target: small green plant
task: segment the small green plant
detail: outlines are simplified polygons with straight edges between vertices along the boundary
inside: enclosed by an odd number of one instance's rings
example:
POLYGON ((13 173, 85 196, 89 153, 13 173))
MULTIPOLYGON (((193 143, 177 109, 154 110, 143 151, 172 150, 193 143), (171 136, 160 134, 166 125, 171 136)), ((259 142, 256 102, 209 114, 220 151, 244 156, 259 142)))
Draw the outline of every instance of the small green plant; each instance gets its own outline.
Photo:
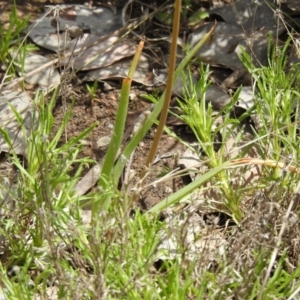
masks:
MULTIPOLYGON (((80 199, 74 196, 74 187, 85 165, 94 162, 88 158, 78 159, 77 156, 81 148, 81 141, 96 125, 92 126, 60 147, 58 145, 60 138, 71 115, 71 110, 66 114, 60 127, 52 137, 54 121, 52 113, 56 98, 56 92, 46 106, 43 93, 37 93, 34 104, 34 113, 31 120, 33 126, 29 136, 26 140, 26 168, 19 157, 12 152, 11 161, 19 171, 17 183, 8 189, 2 185, 1 190, 7 190, 9 196, 18 198, 18 204, 9 220, 1 220, 1 227, 6 229, 0 233, 8 240, 11 257, 7 269, 17 265, 23 265, 22 270, 28 270, 32 268, 32 261, 43 267, 39 271, 44 274, 40 280, 46 282, 49 278, 50 274, 59 270, 59 266, 56 260, 57 256, 54 251, 62 240, 67 241, 68 237, 63 237, 71 222, 81 222, 80 199), (79 167, 71 176, 72 169, 75 164, 79 167), (53 265, 47 262, 50 256, 53 260, 53 265)), ((13 144, 5 130, 1 128, 1 134, 5 137, 7 144, 13 144)), ((26 132, 22 118, 12 107, 22 128, 26 132)), ((86 240, 84 233, 78 231, 81 239, 86 240)), ((26 275, 18 280, 26 280, 26 275)))
MULTIPOLYGON (((259 153, 262 158, 277 161, 284 160, 291 164, 299 160, 299 137, 298 133, 299 105, 299 98, 300 94, 298 91, 300 75, 299 69, 296 65, 289 69, 287 52, 290 40, 280 47, 273 45, 270 36, 268 51, 268 66, 257 68, 252 64, 249 55, 244 52, 241 58, 254 80, 255 92, 255 106, 259 121, 259 126, 257 129, 257 136, 265 136, 265 138, 260 140, 260 144, 259 153)), ((275 180, 281 177, 281 172, 277 169, 268 174, 275 180)))
POLYGON ((86 90, 87 89, 89 93, 92 106, 94 105, 94 101, 96 100, 98 87, 98 82, 96 81, 95 80, 92 86, 91 86, 87 84, 86 86, 86 90))
MULTIPOLYGON (((238 126, 239 122, 238 120, 229 118, 229 113, 233 108, 237 98, 238 98, 238 94, 234 97, 230 104, 221 111, 225 116, 224 123, 216 127, 215 122, 220 115, 220 114, 213 116, 212 104, 205 102, 206 92, 210 84, 209 81, 209 68, 201 66, 200 69, 200 81, 194 86, 192 85, 186 88, 184 100, 178 100, 179 106, 182 113, 179 117, 181 119, 191 128, 197 140, 203 154, 201 155, 204 161, 206 159, 210 169, 213 168, 217 168, 228 160, 225 141, 229 138, 233 130, 238 126), (215 145, 217 137, 220 132, 222 133, 222 142, 218 151, 215 150, 215 145), (200 99, 198 90, 200 92, 200 99)), ((236 220, 240 221, 242 217, 242 213, 239 207, 240 200, 238 194, 234 191, 233 187, 228 184, 230 181, 230 172, 224 170, 216 176, 215 181, 219 183, 220 188, 223 194, 224 204, 228 209, 228 211, 236 220)))

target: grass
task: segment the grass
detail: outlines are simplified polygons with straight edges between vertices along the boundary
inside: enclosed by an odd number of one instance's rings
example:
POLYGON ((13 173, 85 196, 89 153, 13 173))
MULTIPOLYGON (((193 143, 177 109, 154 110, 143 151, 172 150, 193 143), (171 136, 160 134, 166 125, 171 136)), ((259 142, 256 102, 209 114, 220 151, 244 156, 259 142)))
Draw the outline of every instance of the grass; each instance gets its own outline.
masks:
MULTIPOLYGON (((137 53, 132 69, 123 84, 113 139, 103 165, 102 174, 95 191, 79 197, 75 195, 74 188, 86 165, 94 163, 90 158, 78 158, 83 139, 94 129, 96 123, 61 146, 59 142, 72 112, 67 112, 59 129, 55 133, 53 112, 58 96, 56 90, 51 97, 37 92, 33 102, 35 126, 26 140, 26 160, 12 153, 6 157, 16 168, 18 175, 14 183, 3 177, 0 184, 2 208, 0 222, 1 250, 1 261, 0 265, 2 294, 8 299, 110 299, 251 299, 298 299, 300 288, 299 278, 300 274, 298 242, 299 238, 299 212, 297 206, 299 199, 299 180, 296 163, 299 158, 297 121, 298 117, 298 72, 296 68, 289 70, 286 59, 288 41, 284 47, 269 44, 269 66, 255 68, 246 52, 241 58, 253 77, 255 89, 255 106, 252 112, 258 121, 252 138, 244 147, 241 122, 249 112, 236 119, 229 114, 238 98, 239 90, 219 115, 215 116, 210 105, 205 105, 205 92, 209 84, 209 69, 202 66, 200 70, 202 75, 197 87, 187 85, 184 100, 179 101, 180 118, 190 126, 202 150, 198 157, 208 166, 208 171, 199 175, 195 181, 174 193, 145 213, 141 213, 133 203, 130 190, 119 191, 117 185, 126 161, 155 121, 162 109, 168 109, 168 105, 164 106, 165 94, 159 99, 147 96, 157 102, 156 107, 139 131, 131 139, 120 154, 118 150, 121 144, 128 102, 131 78, 141 47, 137 53), (200 190, 204 192, 211 189, 222 197, 216 200, 206 199, 198 207, 193 195, 200 190), (261 164, 259 174, 245 186, 239 185, 245 178, 247 169, 261 164), (195 222, 196 210, 208 209, 218 215, 210 222, 204 222, 203 216, 195 222), (229 155, 226 140, 238 131, 232 143, 236 146, 235 156, 229 155), (82 218, 86 213, 82 208, 87 201, 92 204, 92 217, 82 218), (222 133, 223 139, 218 152, 214 148, 215 136, 222 133), (219 226, 218 218, 227 215, 228 219, 224 226, 219 226), (221 115, 224 121, 215 127, 215 120, 221 115), (255 150, 255 157, 247 157, 250 148, 255 150), (197 88, 203 91, 201 102, 197 96, 197 88), (285 159, 286 165, 279 164, 285 159), (175 205, 184 202, 185 206, 175 205)), ((175 81, 198 49, 192 49, 175 71, 175 81)), ((14 37, 8 31, 6 45, 2 47, 1 57, 7 58, 8 45, 14 37)), ((0 129, 8 144, 12 144, 5 129, 0 129)), ((14 110, 18 122, 24 127, 22 117, 14 110)), ((90 92, 92 100, 95 92, 91 86, 90 92)), ((161 120, 160 126, 170 132, 161 120)), ((152 171, 150 166, 143 175, 152 171)), ((23 27, 20 20, 16 28, 23 27)), ((142 177, 139 188, 143 189, 142 177)), ((195 47, 201 47, 204 40, 195 47)))

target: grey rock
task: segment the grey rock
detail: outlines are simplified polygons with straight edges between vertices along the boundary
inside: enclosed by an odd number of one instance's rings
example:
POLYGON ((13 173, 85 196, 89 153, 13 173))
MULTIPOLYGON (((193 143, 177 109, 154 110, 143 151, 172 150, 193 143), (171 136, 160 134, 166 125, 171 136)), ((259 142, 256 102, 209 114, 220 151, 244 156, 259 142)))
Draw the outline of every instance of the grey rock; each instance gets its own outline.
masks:
POLYGON ((104 137, 99 138, 97 142, 98 149, 99 148, 104 148, 108 147, 108 146, 111 141, 111 137, 109 136, 102 136, 104 137))

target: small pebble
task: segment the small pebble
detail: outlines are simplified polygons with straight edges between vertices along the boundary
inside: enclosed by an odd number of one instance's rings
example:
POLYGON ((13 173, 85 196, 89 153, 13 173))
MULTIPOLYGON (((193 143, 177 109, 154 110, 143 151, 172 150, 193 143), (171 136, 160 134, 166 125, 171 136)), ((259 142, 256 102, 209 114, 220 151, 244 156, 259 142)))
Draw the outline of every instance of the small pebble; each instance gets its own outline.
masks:
POLYGON ((15 265, 11 267, 10 270, 9 269, 7 273, 9 277, 12 277, 17 276, 20 271, 21 268, 19 266, 15 265))
POLYGON ((4 292, 0 291, 0 300, 7 300, 7 299, 3 293, 4 292))
POLYGON ((167 186, 166 188, 165 186, 165 193, 169 193, 168 194, 172 193, 173 189, 172 191, 172 188, 167 186))
POLYGON ((111 137, 109 136, 104 136, 100 138, 99 138, 97 142, 98 149, 99 148, 103 148, 108 146, 111 140, 111 137))
POLYGON ((137 97, 136 93, 130 93, 129 96, 130 101, 131 100, 135 100, 137 97))

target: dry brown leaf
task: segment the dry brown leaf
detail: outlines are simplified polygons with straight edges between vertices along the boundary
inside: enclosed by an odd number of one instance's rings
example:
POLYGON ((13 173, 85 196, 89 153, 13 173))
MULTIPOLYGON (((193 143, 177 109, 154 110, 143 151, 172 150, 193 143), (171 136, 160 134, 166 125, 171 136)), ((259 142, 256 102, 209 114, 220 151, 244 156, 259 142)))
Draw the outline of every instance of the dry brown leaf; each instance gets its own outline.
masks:
POLYGON ((74 45, 74 43, 68 33, 67 28, 77 28, 83 32, 87 31, 92 34, 99 36, 107 35, 122 27, 122 17, 121 12, 114 13, 111 9, 104 7, 99 7, 89 8, 83 5, 72 4, 74 5, 60 5, 59 7, 49 6, 52 11, 49 11, 41 16, 30 25, 28 30, 30 38, 38 45, 47 49, 55 51, 60 51, 68 49, 74 45))
POLYGON ((38 119, 38 114, 34 110, 31 103, 31 99, 26 92, 13 92, 9 91, 4 94, 0 95, 0 126, 2 129, 7 131, 9 137, 12 144, 12 149, 6 142, 3 136, 0 134, 0 152, 9 152, 13 149, 16 154, 26 155, 26 147, 27 135, 33 128, 38 119), (19 123, 17 119, 15 114, 11 108, 11 106, 21 115, 23 122, 23 126, 19 123))

